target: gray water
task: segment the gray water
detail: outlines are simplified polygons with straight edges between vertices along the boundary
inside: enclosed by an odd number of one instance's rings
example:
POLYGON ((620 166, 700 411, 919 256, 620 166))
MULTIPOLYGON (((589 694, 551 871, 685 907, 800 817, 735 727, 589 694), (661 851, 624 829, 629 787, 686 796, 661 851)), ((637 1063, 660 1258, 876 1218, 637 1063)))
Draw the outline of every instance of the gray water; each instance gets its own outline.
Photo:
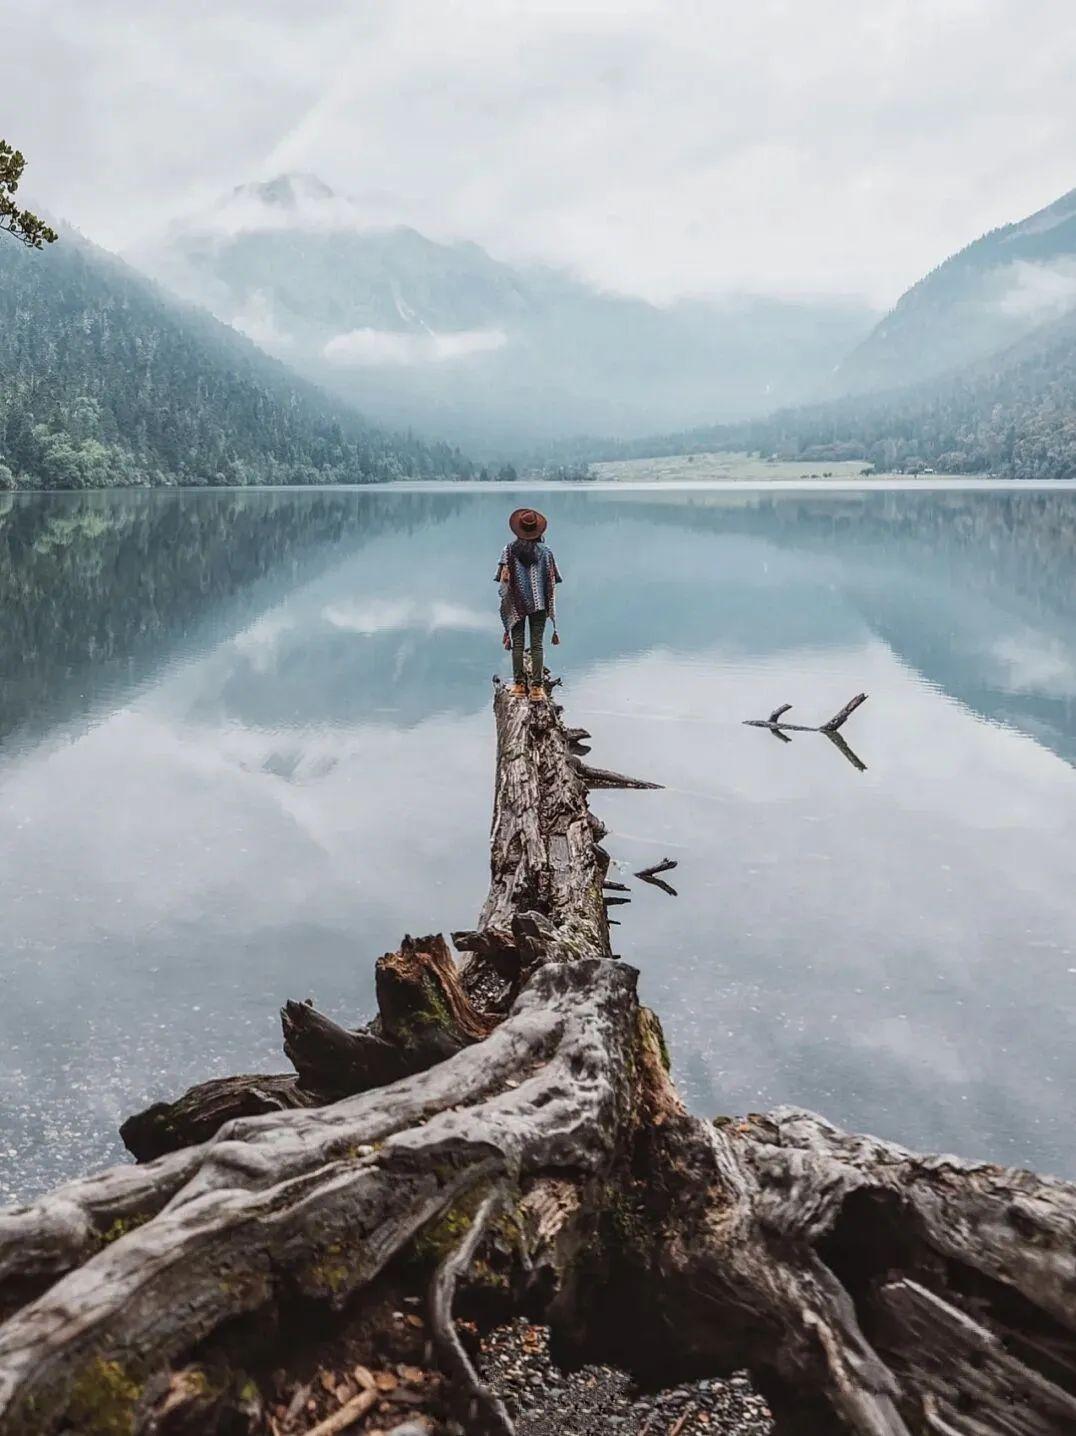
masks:
MULTIPOLYGON (((662 782, 663 791, 595 794, 633 903, 618 910, 617 945, 665 1022, 678 1084, 699 1113, 733 1113, 790 1101, 911 1145, 1076 1174, 1071 1118, 1076 980, 1076 492, 1063 490, 788 493, 765 488, 560 488, 537 495, 561 569, 563 698, 571 721, 593 731, 593 761, 662 782), (861 688, 871 696, 844 731, 865 772, 816 733, 784 743, 741 722, 790 701, 802 722, 821 722, 861 688), (631 872, 666 855, 678 860, 675 898, 633 880, 631 872)), ((373 960, 406 932, 471 927, 485 891, 493 753, 489 676, 503 666, 492 576, 508 513, 529 490, 420 492, 408 489, 49 495, 0 498, 0 976, 0 1201, 122 1157, 115 1129, 127 1113, 214 1074, 284 1069, 276 1010, 286 997, 308 997, 347 1024, 371 1012, 373 960)))

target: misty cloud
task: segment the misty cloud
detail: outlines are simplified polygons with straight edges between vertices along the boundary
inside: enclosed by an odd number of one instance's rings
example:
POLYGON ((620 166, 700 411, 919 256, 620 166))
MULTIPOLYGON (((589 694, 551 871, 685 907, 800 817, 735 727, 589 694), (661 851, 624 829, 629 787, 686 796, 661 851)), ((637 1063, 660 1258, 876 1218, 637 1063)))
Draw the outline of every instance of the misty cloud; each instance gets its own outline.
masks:
POLYGON ((1071 651, 1058 642, 1049 640, 1029 630, 1018 635, 999 639, 993 646, 992 653, 1000 674, 1000 683, 1004 691, 1015 694, 1044 694, 1076 699, 1076 670, 1071 651))
POLYGON ((595 283, 657 300, 701 292, 862 293, 883 302, 981 232, 1039 208, 1074 184, 1076 6, 1061 0, 766 0, 738 6, 683 0, 387 0, 378 5, 343 5, 337 0, 218 0, 217 5, 147 6, 140 0, 10 0, 5 7, 5 84, 10 134, 30 158, 23 198, 65 216, 107 247, 128 248, 249 180, 295 171, 319 176, 337 193, 356 196, 351 221, 411 225, 436 239, 473 239, 504 260, 565 264, 595 283))
POLYGON ((448 362, 499 350, 508 343, 508 335, 499 328, 473 329, 444 333, 406 333, 364 327, 334 337, 324 347, 324 358, 341 367, 413 366, 448 362))
POLYGON ((481 612, 463 605, 441 601, 425 602, 407 599, 370 599, 350 604, 330 604, 323 611, 324 618, 335 628, 369 637, 384 633, 411 630, 439 631, 444 630, 469 631, 486 631, 496 627, 496 615, 490 612, 481 612))
POLYGON ((348 196, 337 194, 313 174, 287 175, 265 186, 239 185, 224 202, 211 204, 192 217, 185 226, 186 232, 208 238, 229 239, 241 234, 295 231, 313 233, 360 232, 384 227, 392 212, 392 197, 384 195, 348 196))
POLYGON ((292 342, 291 336, 280 327, 274 314, 271 298, 263 291, 259 290, 251 293, 244 308, 237 312, 223 315, 233 327, 243 333, 255 343, 271 352, 288 348, 292 342))
POLYGON ((999 302, 1001 310, 1012 317, 1039 322, 1064 314, 1076 306, 1076 258, 1067 257, 1050 263, 1016 262, 1011 266, 1011 275, 1007 274, 1009 285, 999 302))

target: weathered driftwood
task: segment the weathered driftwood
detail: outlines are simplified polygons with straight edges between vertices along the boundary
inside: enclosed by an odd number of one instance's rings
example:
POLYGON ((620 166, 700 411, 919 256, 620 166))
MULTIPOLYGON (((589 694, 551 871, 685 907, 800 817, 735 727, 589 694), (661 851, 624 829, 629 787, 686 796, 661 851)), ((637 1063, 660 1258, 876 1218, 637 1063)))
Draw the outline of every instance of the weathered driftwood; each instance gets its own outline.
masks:
POLYGON ((790 710, 793 705, 787 703, 774 710, 767 719, 744 720, 745 726, 753 726, 766 728, 784 733, 790 731, 836 733, 846 721, 867 699, 867 695, 862 693, 855 696, 827 722, 821 725, 802 725, 780 721, 783 715, 790 710))
POLYGON ((677 896, 677 890, 660 876, 661 873, 673 870, 678 866, 678 861, 665 858, 659 862, 636 872, 635 876, 651 885, 659 888, 671 896, 677 896))
POLYGON ((664 858, 657 863, 636 872, 635 876, 648 881, 661 873, 675 869, 678 865, 678 861, 664 858))
POLYGON ((317 1106, 392 1082, 429 1067, 489 1034, 495 1020, 475 1010, 462 987, 459 972, 442 936, 432 935, 415 939, 405 935, 398 952, 385 954, 374 966, 379 1015, 362 1029, 348 1030, 306 1002, 287 1002, 281 1012, 284 1051, 298 1075, 252 1075, 220 1079, 195 1086, 174 1103, 158 1103, 128 1119, 120 1129, 125 1145, 138 1160, 145 1161, 210 1138, 227 1120, 293 1107, 317 1106))
POLYGON ((569 727, 565 726, 563 730, 566 741, 571 745, 575 745, 586 740, 591 738, 591 733, 586 729, 579 727, 569 727))
MULTIPOLYGON (((166 1373, 195 1359, 234 1366, 256 1331, 263 1347, 281 1315, 298 1305, 326 1331, 359 1308, 380 1280, 430 1284, 429 1323, 437 1354, 459 1391, 466 1431, 506 1433, 511 1427, 495 1393, 483 1392, 454 1326, 453 1306, 458 1286, 549 1319, 562 1360, 614 1359, 650 1382, 750 1367, 784 1432, 873 1436, 1058 1436, 1076 1429, 1076 1187, 1030 1173, 910 1153, 889 1143, 844 1134, 812 1114, 794 1110, 708 1123, 686 1113, 669 1078, 660 1024, 636 999, 636 971, 611 957, 604 891, 608 863, 556 705, 524 703, 497 692, 497 756, 490 891, 476 929, 456 938, 469 955, 460 969, 436 940, 408 941, 379 965, 379 1018, 364 1032, 405 1058, 443 1043, 452 1054, 383 1086, 316 1107, 297 1105, 227 1119, 211 1139, 76 1182, 0 1218, 0 1434, 151 1432, 166 1373)), ((300 1004, 288 1008, 297 1086, 342 1087, 372 1074, 364 1042, 300 1004)), ((266 1433, 254 1378, 244 1429, 266 1433)), ((293 1092, 258 1078, 263 1093, 293 1092)))
POLYGON ((852 766, 862 772, 867 771, 867 766, 847 743, 839 731, 848 718, 867 700, 867 695, 862 693, 855 696, 825 724, 817 726, 780 722, 782 716, 791 709, 792 705, 787 703, 773 710, 767 719, 744 720, 744 725, 765 728, 781 741, 791 743, 790 732, 818 732, 823 734, 852 766))
POLYGON ((633 778, 611 770, 599 769, 577 761, 575 765, 578 772, 588 789, 619 789, 652 790, 660 789, 661 785, 653 782, 633 778))
POLYGON ((193 1087, 174 1103, 160 1102, 130 1117, 121 1125, 120 1134, 129 1151, 141 1161, 147 1161, 182 1147, 208 1140, 228 1120, 234 1117, 253 1116, 289 1108, 319 1105, 319 1095, 304 1089, 294 1074, 248 1074, 206 1081, 193 1087))

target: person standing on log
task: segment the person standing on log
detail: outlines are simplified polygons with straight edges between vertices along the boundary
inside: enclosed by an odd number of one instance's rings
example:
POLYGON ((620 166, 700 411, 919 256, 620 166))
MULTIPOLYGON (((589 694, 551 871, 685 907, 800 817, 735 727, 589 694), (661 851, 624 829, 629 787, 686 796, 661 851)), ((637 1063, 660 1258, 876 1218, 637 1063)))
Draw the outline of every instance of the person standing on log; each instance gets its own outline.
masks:
POLYGON ((552 644, 559 644, 555 605, 555 585, 562 581, 552 551, 545 545, 543 537, 548 523, 545 516, 531 508, 520 508, 511 513, 509 525, 515 537, 502 551, 496 575, 500 588, 500 608, 504 631, 503 646, 512 651, 513 679, 509 692, 518 698, 528 695, 524 662, 525 627, 529 622, 531 666, 530 700, 540 701, 545 698, 543 640, 547 619, 553 623, 552 644))

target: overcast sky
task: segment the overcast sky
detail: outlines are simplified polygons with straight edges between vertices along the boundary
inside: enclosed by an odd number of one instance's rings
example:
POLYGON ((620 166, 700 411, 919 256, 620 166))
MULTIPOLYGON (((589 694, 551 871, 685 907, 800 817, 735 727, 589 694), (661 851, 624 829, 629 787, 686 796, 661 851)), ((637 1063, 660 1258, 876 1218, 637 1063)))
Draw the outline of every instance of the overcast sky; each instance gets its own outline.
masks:
POLYGON ((19 195, 69 219, 108 248, 123 248, 246 180, 302 169, 359 198, 372 220, 409 223, 434 237, 473 238, 499 257, 561 263, 604 285, 662 300, 679 294, 733 290, 860 293, 884 304, 927 269, 983 231, 1039 208, 1076 185, 1076 2, 1068 0, 399 0, 4 0, 1 135, 24 150, 30 163, 19 195))

